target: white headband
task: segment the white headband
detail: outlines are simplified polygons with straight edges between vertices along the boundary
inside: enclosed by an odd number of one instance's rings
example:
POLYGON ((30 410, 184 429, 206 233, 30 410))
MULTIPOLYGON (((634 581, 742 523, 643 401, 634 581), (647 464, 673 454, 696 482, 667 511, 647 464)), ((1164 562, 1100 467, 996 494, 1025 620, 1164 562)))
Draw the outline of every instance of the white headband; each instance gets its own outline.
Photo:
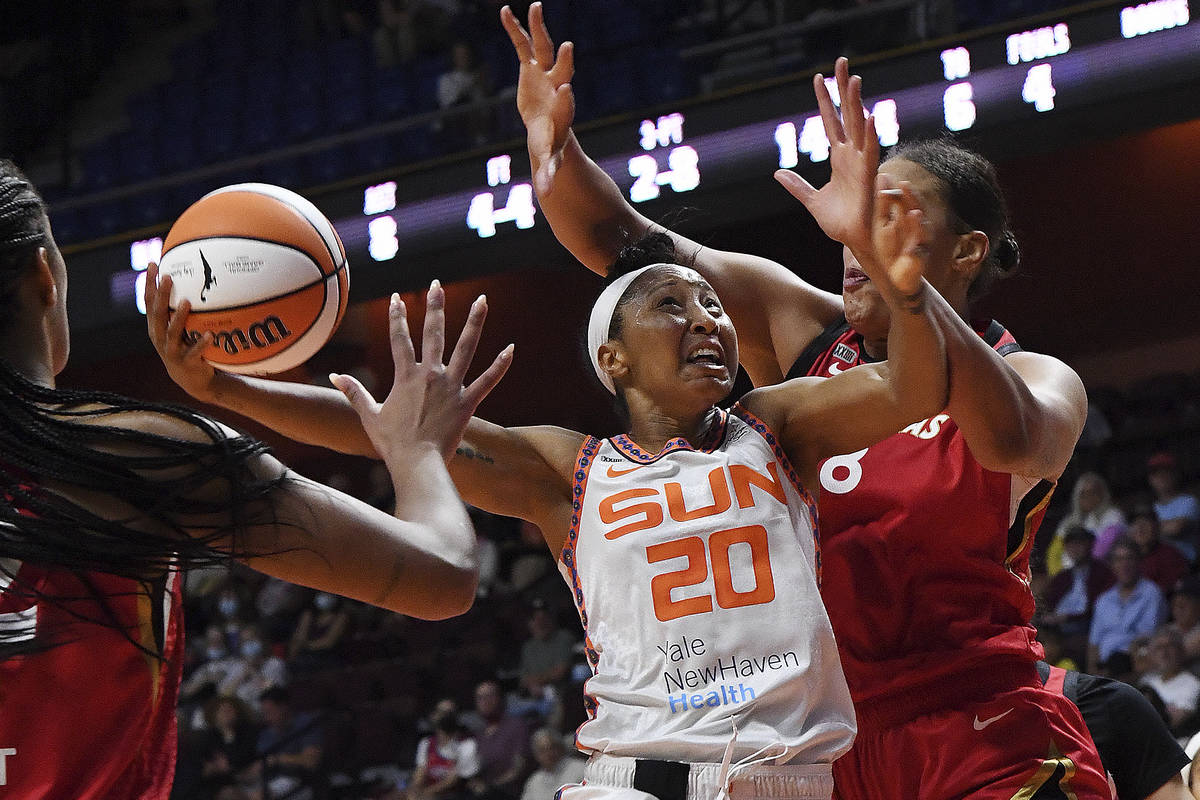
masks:
POLYGON ((598 379, 610 393, 616 395, 616 388, 611 378, 601 367, 598 357, 598 349, 609 340, 609 332, 616 307, 631 284, 646 271, 653 268, 673 265, 661 263, 646 266, 623 275, 605 288, 598 297, 591 311, 588 326, 588 353, 598 379))

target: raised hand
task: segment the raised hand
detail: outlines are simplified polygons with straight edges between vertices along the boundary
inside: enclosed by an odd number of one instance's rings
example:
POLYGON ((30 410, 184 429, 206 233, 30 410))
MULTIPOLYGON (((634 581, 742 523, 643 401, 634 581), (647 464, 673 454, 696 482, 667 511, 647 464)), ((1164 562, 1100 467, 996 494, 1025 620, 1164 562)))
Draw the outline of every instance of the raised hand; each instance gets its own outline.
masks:
POLYGON ((554 45, 544 21, 541 3, 534 2, 529 9, 529 33, 524 29, 508 6, 501 8, 501 21, 511 40, 520 62, 517 102, 518 110, 526 127, 529 151, 535 164, 534 187, 540 197, 550 193, 554 174, 560 162, 574 116, 574 97, 570 82, 573 76, 573 44, 565 41, 559 46, 556 57, 554 45))
POLYGON ((203 358, 203 352, 212 343, 212 335, 207 332, 194 342, 187 342, 184 337, 188 315, 191 309, 190 302, 185 299, 174 312, 170 311, 169 304, 173 280, 167 274, 159 278, 159 265, 152 263, 148 266, 143 297, 146 310, 147 325, 149 337, 173 381, 193 397, 202 401, 213 401, 217 370, 203 358))
POLYGON ((830 147, 831 179, 819 191, 797 173, 780 169, 774 177, 804 205, 827 235, 855 250, 870 245, 874 184, 879 162, 879 146, 874 117, 865 114, 862 99, 861 77, 849 75, 848 61, 843 56, 835 63, 835 76, 841 102, 840 118, 821 74, 815 75, 813 83, 821 118, 830 147))
POLYGON ((919 201, 906 180, 895 183, 888 175, 879 175, 876 182, 877 188, 871 234, 876 262, 871 266, 863 265, 871 279, 881 288, 890 285, 903 299, 919 295, 928 264, 929 233, 919 201))
POLYGON ((428 293, 422 340, 421 361, 417 360, 408 326, 406 306, 398 295, 392 295, 389 307, 390 341, 395 370, 393 386, 387 398, 380 404, 352 376, 331 374, 330 381, 344 393, 358 415, 372 444, 386 462, 393 457, 402 457, 406 450, 426 444, 435 447, 448 463, 476 407, 497 384, 512 362, 513 344, 502 350, 487 369, 466 387, 463 382, 477 347, 487 309, 485 297, 481 296, 473 303, 463 330, 447 364, 442 364, 445 341, 445 294, 439 283, 435 280, 428 293))

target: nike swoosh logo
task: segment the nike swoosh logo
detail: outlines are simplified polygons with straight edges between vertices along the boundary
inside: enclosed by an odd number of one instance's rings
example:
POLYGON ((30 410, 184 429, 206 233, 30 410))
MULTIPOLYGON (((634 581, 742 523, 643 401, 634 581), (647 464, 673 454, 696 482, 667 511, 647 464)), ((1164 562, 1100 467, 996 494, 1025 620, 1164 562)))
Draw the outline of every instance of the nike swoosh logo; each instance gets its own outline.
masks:
POLYGON ((835 375, 840 374, 843 370, 843 368, 839 367, 836 362, 831 362, 828 367, 828 373, 831 375, 835 375))
POLYGON ((973 723, 974 730, 981 731, 990 725, 1013 711, 1015 709, 1011 708, 1006 711, 982 721, 981 721, 976 714, 973 723))
POLYGON ((637 470, 641 468, 641 466, 636 466, 628 469, 618 470, 614 467, 610 465, 608 468, 607 473, 608 477, 613 478, 621 476, 637 470))

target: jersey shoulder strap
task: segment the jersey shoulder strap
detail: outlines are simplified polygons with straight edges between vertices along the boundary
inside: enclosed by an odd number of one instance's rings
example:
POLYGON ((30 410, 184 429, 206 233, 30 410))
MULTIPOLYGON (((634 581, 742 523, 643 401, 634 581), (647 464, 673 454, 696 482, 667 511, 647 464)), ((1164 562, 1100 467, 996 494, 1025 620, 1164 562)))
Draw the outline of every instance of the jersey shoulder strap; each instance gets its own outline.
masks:
POLYGON ((806 376, 820 357, 840 338, 849 330, 850 326, 844 315, 840 315, 837 319, 812 340, 797 358, 785 377, 785 380, 806 376))

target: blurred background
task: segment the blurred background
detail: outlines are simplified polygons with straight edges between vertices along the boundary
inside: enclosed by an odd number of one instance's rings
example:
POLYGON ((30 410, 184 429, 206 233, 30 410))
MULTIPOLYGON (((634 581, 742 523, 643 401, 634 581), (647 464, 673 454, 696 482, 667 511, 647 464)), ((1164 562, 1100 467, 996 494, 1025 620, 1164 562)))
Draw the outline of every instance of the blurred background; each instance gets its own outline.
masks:
MULTIPOLYGON (((995 161, 1012 208, 1025 266, 979 307, 1004 322, 1027 348, 1063 358, 1083 376, 1092 402, 1088 425, 1039 535, 1036 565, 1049 645, 1083 665, 1078 619, 1059 619, 1053 580, 1084 556, 1062 556, 1068 532, 1084 527, 1100 543, 1127 529, 1141 536, 1180 630, 1194 634, 1181 659, 1200 669, 1200 589, 1195 581, 1199 519, 1163 525, 1163 505, 1200 489, 1200 225, 1200 37, 1185 0, 1133 4, 1044 0, 662 0, 550 0, 545 14, 554 37, 577 43, 576 128, 581 141, 643 212, 706 244, 771 257, 824 289, 841 286, 840 252, 770 177, 775 167, 795 167, 816 184, 828 176, 810 80, 847 54, 888 139, 954 134, 995 161)), ((386 295, 398 289, 416 309, 431 277, 447 283, 451 325, 460 324, 473 297, 486 291, 491 309, 479 360, 515 341, 516 362, 480 414, 502 424, 552 423, 598 434, 616 433, 618 423, 580 354, 583 322, 600 283, 557 244, 527 192, 529 167, 514 99, 517 63, 492 0, 48 0, 0 6, 0 152, 22 165, 50 202, 52 225, 71 266, 74 357, 63 382, 186 402, 151 351, 136 303, 138 282, 175 216, 210 189, 242 181, 274 182, 307 195, 335 222, 350 254, 352 308, 329 346, 286 379, 321 382, 330 370, 354 373, 381 395, 387 388, 386 295)), ((474 795, 516 798, 534 770, 572 769, 558 745, 583 720, 581 639, 575 608, 537 531, 522 522, 476 514, 487 565, 476 608, 456 620, 431 625, 288 586, 236 568, 188 576, 190 658, 181 711, 179 798, 282 796, 397 797, 412 778, 421 741, 453 718, 457 736, 476 739, 484 765, 474 795), (258 770, 265 752, 295 754, 293 771, 258 770)), ((389 485, 380 465, 286 442, 272 432, 215 411, 266 440, 297 470, 387 507, 389 485)), ((1161 668, 1148 640, 1134 647, 1131 680, 1161 668)), ((1181 738, 1200 728, 1194 709, 1170 720, 1181 738)))

